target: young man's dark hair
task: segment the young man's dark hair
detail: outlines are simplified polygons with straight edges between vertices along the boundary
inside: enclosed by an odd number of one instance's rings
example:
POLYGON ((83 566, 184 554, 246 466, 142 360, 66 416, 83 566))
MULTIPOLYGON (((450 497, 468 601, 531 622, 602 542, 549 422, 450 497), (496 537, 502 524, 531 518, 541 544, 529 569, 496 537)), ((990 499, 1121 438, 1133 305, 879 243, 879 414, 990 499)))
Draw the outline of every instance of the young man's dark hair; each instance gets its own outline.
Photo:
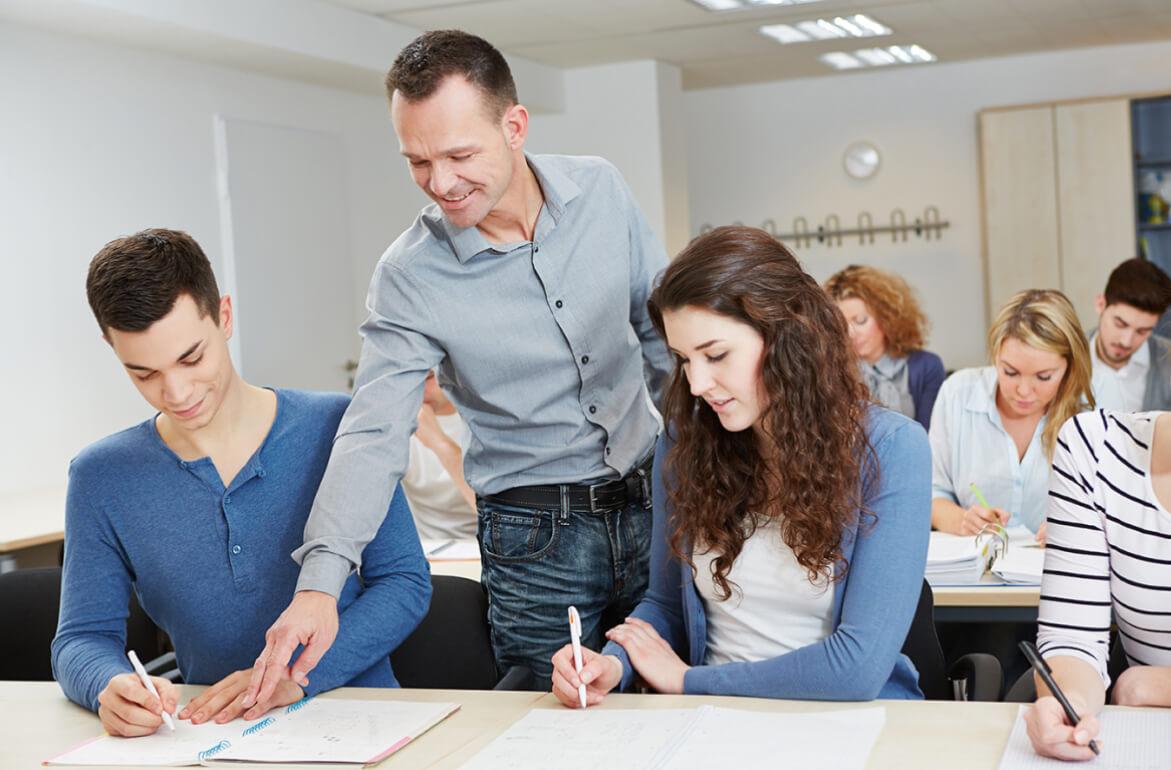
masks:
POLYGON ((516 87, 509 67, 503 55, 489 43, 481 38, 458 30, 440 30, 426 32, 407 45, 396 58, 385 80, 388 99, 397 91, 408 101, 415 102, 426 99, 436 92, 443 81, 453 75, 462 76, 482 92, 492 120, 498 120, 507 109, 518 102, 516 87))
POLYGON ((187 294, 193 298, 202 316, 210 315, 218 325, 220 295, 210 262, 196 241, 185 232, 166 229, 149 229, 108 242, 90 262, 86 285, 88 301, 104 335, 111 329, 129 332, 144 331, 171 311, 180 295, 187 294))
POLYGON ((1106 305, 1123 304, 1129 305, 1139 310, 1161 316, 1171 304, 1171 278, 1165 272, 1152 262, 1139 258, 1132 258, 1121 263, 1110 274, 1104 292, 1106 305))

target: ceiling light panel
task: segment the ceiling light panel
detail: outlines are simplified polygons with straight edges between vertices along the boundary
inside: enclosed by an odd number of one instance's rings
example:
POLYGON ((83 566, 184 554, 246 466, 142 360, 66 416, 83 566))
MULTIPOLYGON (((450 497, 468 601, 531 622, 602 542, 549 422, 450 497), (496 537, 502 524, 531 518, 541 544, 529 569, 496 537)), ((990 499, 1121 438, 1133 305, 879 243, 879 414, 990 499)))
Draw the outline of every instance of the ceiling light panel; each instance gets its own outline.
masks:
POLYGON ((915 64, 937 61, 935 55, 920 46, 912 44, 907 46, 892 46, 860 49, 852 52, 832 52, 820 56, 819 60, 836 69, 852 69, 862 67, 880 67, 895 64, 915 64))
POLYGON ((729 11, 760 7, 794 5, 801 5, 822 1, 820 0, 691 0, 696 4, 710 11, 717 12, 729 11))
POLYGON ((891 34, 892 30, 864 14, 835 17, 831 19, 817 19, 798 22, 792 25, 784 24, 768 25, 760 27, 761 33, 774 39, 783 44, 853 37, 864 38, 891 34))

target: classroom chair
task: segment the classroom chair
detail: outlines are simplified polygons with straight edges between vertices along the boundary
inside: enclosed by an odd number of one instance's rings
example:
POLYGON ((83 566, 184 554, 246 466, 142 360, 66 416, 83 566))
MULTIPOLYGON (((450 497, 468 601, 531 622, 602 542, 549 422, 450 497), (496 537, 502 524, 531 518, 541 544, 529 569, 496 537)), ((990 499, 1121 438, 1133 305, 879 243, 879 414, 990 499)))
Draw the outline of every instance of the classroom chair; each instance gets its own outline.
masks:
POLYGON ((916 667, 920 676, 920 688, 928 700, 951 700, 996 701, 1000 699, 1003 680, 1001 665, 994 656, 983 653, 970 653, 960 658, 948 669, 935 627, 933 593, 928 582, 924 580, 913 620, 902 649, 916 667))
MULTIPOLYGON (((60 601, 61 567, 46 567, 14 570, 0 575, 0 616, 11 620, 13 629, 19 628, 19 632, 0 634, 0 680, 19 681, 53 681, 50 646, 56 631, 60 601)), ((153 675, 177 678, 173 653, 167 653, 167 639, 139 606, 132 592, 127 628, 127 649, 134 649, 153 675)))
POLYGON ((487 619, 488 602, 486 594, 480 582, 457 576, 432 575, 432 598, 428 612, 417 628, 390 656, 392 668, 401 686, 407 688, 526 690, 534 684, 531 670, 517 665, 501 675, 496 666, 487 619))
MULTIPOLYGON (((1106 693, 1106 702, 1110 704, 1113 684, 1118 678, 1129 666, 1124 648, 1116 631, 1112 631, 1112 638, 1107 666, 1111 684, 1106 693)), ((1033 671, 1029 670, 1020 675, 1008 690, 1004 698, 1005 702, 1031 703, 1036 700, 1037 695, 1033 671)))

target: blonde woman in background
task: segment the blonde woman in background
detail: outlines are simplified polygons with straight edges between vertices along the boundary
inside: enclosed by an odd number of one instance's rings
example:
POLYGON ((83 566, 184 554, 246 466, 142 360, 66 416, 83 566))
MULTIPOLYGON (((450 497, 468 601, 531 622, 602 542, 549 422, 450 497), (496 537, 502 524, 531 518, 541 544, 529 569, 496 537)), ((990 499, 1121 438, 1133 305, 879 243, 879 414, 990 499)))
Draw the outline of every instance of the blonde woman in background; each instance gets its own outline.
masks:
POLYGON ((867 266, 850 265, 832 276, 824 287, 846 318, 852 345, 858 357, 864 380, 874 400, 881 405, 910 417, 929 429, 934 402, 946 375, 940 356, 924 349, 927 321, 909 285, 898 275, 867 266))
POLYGON ((929 434, 933 458, 933 491, 932 524, 935 529, 961 535, 977 534, 986 524, 1025 525, 1043 541, 1050 467, 1060 427, 1075 414, 1094 407, 1090 386, 1092 367, 1087 341, 1070 301, 1057 290, 1030 290, 1017 293, 997 314, 988 337, 992 366, 959 370, 941 386, 929 434), (982 506, 972 488, 973 483, 983 492, 989 507, 982 506))

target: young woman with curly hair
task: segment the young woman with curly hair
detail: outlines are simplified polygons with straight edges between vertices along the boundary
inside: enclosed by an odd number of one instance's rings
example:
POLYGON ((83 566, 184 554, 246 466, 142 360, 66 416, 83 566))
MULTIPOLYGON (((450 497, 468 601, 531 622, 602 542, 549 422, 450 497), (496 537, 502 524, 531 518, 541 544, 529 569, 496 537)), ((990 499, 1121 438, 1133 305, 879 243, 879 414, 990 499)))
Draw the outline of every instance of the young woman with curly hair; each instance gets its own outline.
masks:
POLYGON ((909 285, 898 275, 867 266, 851 265, 831 276, 825 285, 826 291, 837 303, 847 321, 851 342, 858 357, 864 380, 874 400, 882 405, 913 418, 928 429, 935 398, 946 376, 945 368, 939 356, 924 349, 927 321, 909 285))
MULTIPOLYGON (((831 700, 921 697, 916 671, 901 650, 915 610, 924 572, 929 524, 930 452, 923 429, 906 417, 869 403, 850 349, 844 318, 830 299, 783 245, 758 228, 722 227, 697 238, 667 268, 649 300, 652 319, 677 359, 664 402, 665 432, 656 451, 650 581, 647 594, 626 622, 607 632, 609 642, 600 653, 587 650, 580 680, 587 685, 587 703, 596 704, 613 688, 628 688, 636 671, 656 691, 831 700)), ((580 706, 572 650, 567 646, 554 655, 553 690, 565 705, 580 706)))

